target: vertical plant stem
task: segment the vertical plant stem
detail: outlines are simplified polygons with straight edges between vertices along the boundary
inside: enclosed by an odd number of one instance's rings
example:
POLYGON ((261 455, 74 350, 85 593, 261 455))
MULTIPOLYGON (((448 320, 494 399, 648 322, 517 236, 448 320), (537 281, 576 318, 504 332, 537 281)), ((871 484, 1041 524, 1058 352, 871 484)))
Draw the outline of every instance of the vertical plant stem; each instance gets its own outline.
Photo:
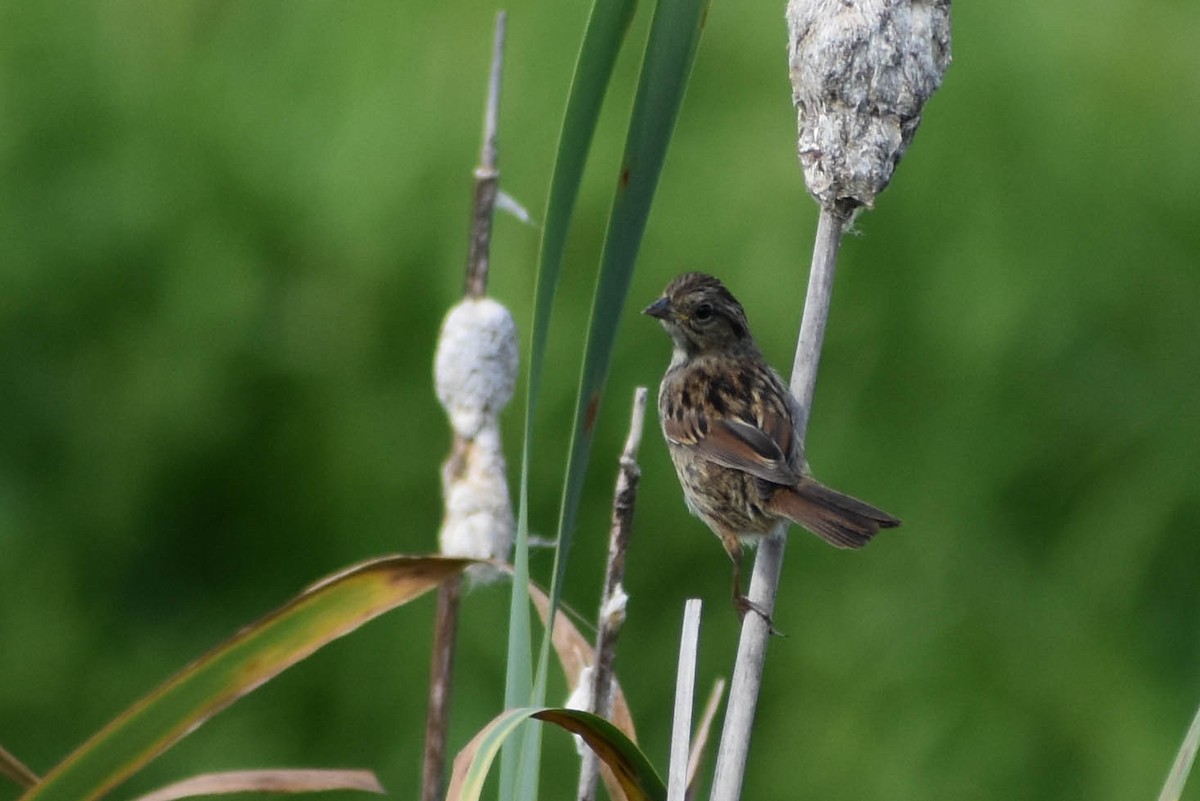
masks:
POLYGON ((795 431, 802 445, 805 440, 816 383, 817 374, 830 307, 837 259, 845 220, 838 214, 823 208, 819 217, 808 287, 789 389, 799 402, 799 417, 795 422, 795 431))
MULTIPOLYGON (((744 618, 716 764, 711 797, 711 801, 736 801, 740 796, 770 630, 770 625, 762 615, 748 614, 744 618)), ((748 596, 759 608, 773 612, 786 541, 782 526, 759 544, 748 596)))
POLYGON ((667 801, 684 801, 687 788, 689 754, 700 619, 702 603, 699 599, 688 599, 685 604, 677 673, 675 700, 669 763, 667 801))
MULTIPOLYGON (((592 673, 591 712, 610 720, 612 712, 612 692, 616 647, 620 629, 625 617, 625 593, 623 587, 626 554, 631 531, 640 473, 636 459, 643 431, 647 394, 646 387, 636 387, 634 395, 629 432, 620 459, 620 465, 614 497, 608 556, 599 615, 594 667, 592 673)), ((599 762, 592 749, 585 749, 582 756, 578 798, 582 801, 595 799, 599 762)))
MULTIPOLYGON (((421 801, 440 801, 445 783, 445 755, 450 712, 455 649, 463 578, 457 574, 443 583, 439 589, 435 618, 425 742, 422 763, 423 767, 421 801)), ((474 172, 474 195, 464 293, 466 297, 481 298, 486 294, 489 266, 490 239, 499 179, 497 139, 501 82, 507 13, 499 11, 496 17, 480 162, 474 172)), ((470 443, 456 434, 447 468, 453 470, 470 443)))
POLYGON ((506 31, 506 12, 498 11, 496 19, 487 101, 484 120, 484 131, 479 164, 474 172, 474 198, 465 287, 467 297, 482 297, 486 292, 489 265, 490 239, 499 181, 498 162, 498 122, 504 46, 506 31))
POLYGON ((456 642, 456 632, 462 581, 461 575, 455 575, 442 583, 438 589, 434 639, 431 663, 431 679, 427 714, 426 737, 423 756, 422 801, 440 801, 444 782, 446 743, 456 642))
MULTIPOLYGON (((749 614, 744 618, 710 801, 736 801, 740 796, 771 625, 761 615, 749 614)), ((844 221, 842 216, 823 208, 818 223, 807 293, 797 346, 790 387, 799 402, 799 416, 795 423, 795 435, 804 443, 831 298, 836 262, 844 221)), ((786 540, 786 525, 781 525, 759 545, 749 592, 750 600, 770 614, 774 609, 786 540)))

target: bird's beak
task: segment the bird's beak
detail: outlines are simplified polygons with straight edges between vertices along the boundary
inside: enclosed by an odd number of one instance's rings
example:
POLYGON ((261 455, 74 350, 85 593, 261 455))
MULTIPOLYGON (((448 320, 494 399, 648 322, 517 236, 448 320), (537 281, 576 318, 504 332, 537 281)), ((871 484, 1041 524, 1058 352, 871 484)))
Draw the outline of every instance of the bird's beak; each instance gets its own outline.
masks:
POLYGON ((643 314, 662 320, 667 319, 671 314, 672 309, 670 301, 667 297, 662 297, 643 310, 643 314))

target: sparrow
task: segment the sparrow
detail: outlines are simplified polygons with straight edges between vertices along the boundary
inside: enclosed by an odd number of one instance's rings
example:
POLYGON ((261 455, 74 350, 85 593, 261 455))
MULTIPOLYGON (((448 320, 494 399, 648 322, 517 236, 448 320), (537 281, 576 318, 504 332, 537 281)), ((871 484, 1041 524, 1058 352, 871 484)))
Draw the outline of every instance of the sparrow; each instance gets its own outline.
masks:
POLYGON ((643 313, 659 320, 673 342, 672 358, 660 386, 658 401, 660 424, 689 510, 717 535, 733 563, 733 602, 741 617, 752 609, 770 623, 770 617, 741 592, 743 543, 770 533, 783 520, 795 522, 838 548, 862 548, 880 529, 899 526, 898 519, 869 504, 825 486, 811 476, 794 423, 798 414, 798 403, 778 374, 769 366, 752 337, 743 307, 717 277, 691 271, 676 277, 643 313))

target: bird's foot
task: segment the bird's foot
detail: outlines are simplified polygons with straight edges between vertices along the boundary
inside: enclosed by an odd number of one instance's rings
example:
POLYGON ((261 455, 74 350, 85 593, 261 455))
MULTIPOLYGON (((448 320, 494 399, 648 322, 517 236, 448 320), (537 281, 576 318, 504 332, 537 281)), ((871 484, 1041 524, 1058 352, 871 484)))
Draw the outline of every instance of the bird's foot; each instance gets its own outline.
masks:
POLYGON ((769 634, 773 636, 787 636, 775 628, 772 618, 769 612, 759 605, 750 600, 747 596, 739 594, 734 597, 734 607, 738 614, 740 620, 744 620, 745 616, 748 612, 752 612, 760 617, 767 625, 769 634))

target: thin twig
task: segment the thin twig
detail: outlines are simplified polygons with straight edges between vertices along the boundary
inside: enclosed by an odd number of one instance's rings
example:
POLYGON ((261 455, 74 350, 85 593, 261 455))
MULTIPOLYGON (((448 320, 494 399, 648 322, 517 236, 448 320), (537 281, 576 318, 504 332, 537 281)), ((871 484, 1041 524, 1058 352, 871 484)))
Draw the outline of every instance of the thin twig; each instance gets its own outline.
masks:
POLYGON ((714 720, 726 687, 726 680, 721 676, 714 683, 707 700, 694 736, 691 752, 689 757, 687 781, 688 787, 686 798, 690 800, 695 797, 696 787, 696 781, 710 737, 711 725, 714 720))
MULTIPOLYGON (((596 660, 592 674, 591 711, 607 720, 612 715, 612 692, 616 647, 620 629, 625 617, 625 593, 623 587, 626 554, 631 531, 640 473, 636 459, 643 432, 647 393, 646 387, 636 387, 634 395, 629 431, 620 459, 620 466, 614 496, 612 522, 604 588, 601 601, 595 650, 596 660)), ((590 801, 595 798, 599 762, 594 752, 587 748, 582 755, 578 797, 582 801, 590 801)))
POLYGON ((612 699, 612 681, 617 641, 625 615, 625 594, 623 586, 627 550, 630 538, 640 476, 640 469, 636 460, 642 436, 647 398, 646 387, 637 387, 634 394, 629 431, 620 459, 620 467, 614 495, 610 541, 605 577, 605 584, 598 620, 595 669, 593 675, 593 696, 596 714, 607 718, 611 715, 612 699))
POLYGON ((490 238, 499 182, 498 159, 498 126, 504 43, 506 30, 506 12, 498 11, 496 21, 487 103, 484 122, 484 133, 479 166, 475 169, 474 198, 465 292, 468 297, 483 297, 486 292, 489 263, 490 238))
POLYGON ((669 764, 667 801, 684 801, 688 782, 688 769, 694 690, 701 607, 700 599, 690 599, 685 602, 683 622, 677 672, 676 688, 669 764))
MULTIPOLYGON (((770 629, 768 619, 762 615, 745 615, 715 772, 711 801, 736 801, 740 796, 770 629)), ((841 216, 822 208, 819 219, 805 304, 791 380, 791 389, 799 404, 799 414, 793 429, 802 446, 805 438, 831 296, 837 256, 844 222, 841 216)), ((781 525, 759 545, 749 592, 751 601, 770 615, 774 609, 786 540, 786 525, 781 525)))
MULTIPOLYGON (((461 576, 455 575, 439 587, 432 651, 430 685, 423 762, 421 801, 437 801, 441 799, 445 781, 445 753, 450 711, 455 648, 461 595, 461 576)), ((496 18, 480 164, 475 170, 474 199, 464 293, 468 298, 482 298, 486 292, 489 264, 490 239, 499 177, 497 166, 497 134, 506 19, 506 12, 498 11, 496 18)), ((461 469, 462 455, 471 444, 456 433, 447 469, 461 469)))

